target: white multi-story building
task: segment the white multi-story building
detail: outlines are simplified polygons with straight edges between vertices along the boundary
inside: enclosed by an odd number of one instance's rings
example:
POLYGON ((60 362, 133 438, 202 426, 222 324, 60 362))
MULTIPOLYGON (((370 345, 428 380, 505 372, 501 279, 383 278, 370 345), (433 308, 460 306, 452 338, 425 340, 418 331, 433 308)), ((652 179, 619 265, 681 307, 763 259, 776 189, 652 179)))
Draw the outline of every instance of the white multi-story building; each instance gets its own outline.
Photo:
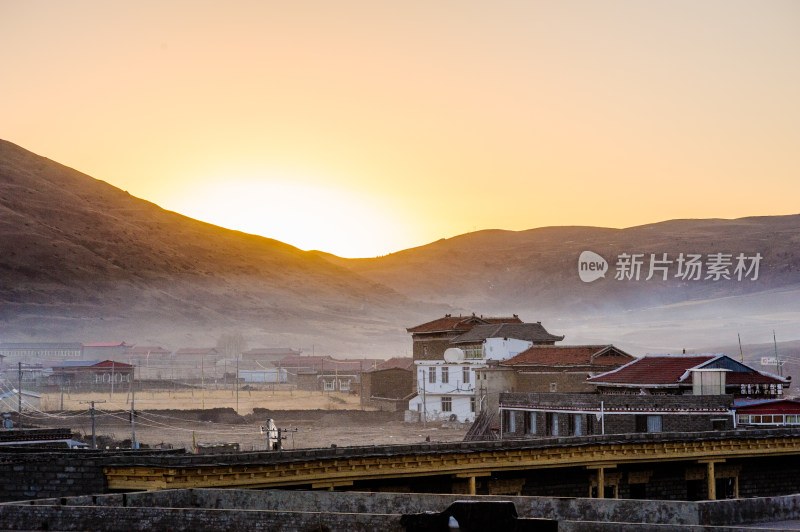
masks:
POLYGON ((452 348, 445 351, 445 360, 425 360, 416 362, 415 367, 418 388, 416 396, 409 403, 410 410, 418 412, 428 420, 443 420, 452 419, 462 421, 473 420, 477 411, 475 391, 475 367, 482 365, 482 361, 465 360, 463 351, 457 348, 452 348))
POLYGON ((409 401, 409 409, 428 421, 441 420, 473 421, 481 408, 477 403, 475 369, 487 366, 488 361, 500 361, 509 359, 536 344, 550 344, 562 340, 563 336, 551 335, 538 323, 528 323, 477 325, 468 332, 450 341, 451 346, 444 353, 443 359, 415 361, 417 395, 409 401))

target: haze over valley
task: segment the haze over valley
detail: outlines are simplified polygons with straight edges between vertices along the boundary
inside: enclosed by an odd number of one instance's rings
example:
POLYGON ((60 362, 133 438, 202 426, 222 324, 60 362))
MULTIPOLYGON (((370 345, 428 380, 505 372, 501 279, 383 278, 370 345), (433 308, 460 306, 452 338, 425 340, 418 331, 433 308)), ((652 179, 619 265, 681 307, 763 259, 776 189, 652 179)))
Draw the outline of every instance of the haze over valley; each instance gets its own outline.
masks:
MULTIPOLYGON (((691 351, 736 344, 738 332, 746 344, 770 343, 774 329, 780 343, 800 340, 800 215, 745 218, 734 220, 676 220, 623 229, 588 227, 550 227, 521 231, 481 230, 373 259, 345 259, 320 251, 302 251, 280 241, 216 227, 167 210, 3 140, 0 144, 0 298, 3 341, 124 341, 175 348, 188 345, 212 345, 224 332, 241 331, 250 345, 289 346, 311 352, 358 357, 409 355, 410 339, 404 329, 447 313, 518 314, 526 321, 542 321, 551 332, 565 334, 567 343, 613 343, 633 353, 691 351), (680 253, 762 255, 757 279, 687 280, 671 276, 646 280, 646 263, 640 280, 615 280, 615 261, 623 253, 677 257, 680 253), (604 278, 585 284, 578 276, 578 255, 588 249, 606 258, 610 267, 604 278)), ((797 344, 785 344, 796 357, 797 344)))

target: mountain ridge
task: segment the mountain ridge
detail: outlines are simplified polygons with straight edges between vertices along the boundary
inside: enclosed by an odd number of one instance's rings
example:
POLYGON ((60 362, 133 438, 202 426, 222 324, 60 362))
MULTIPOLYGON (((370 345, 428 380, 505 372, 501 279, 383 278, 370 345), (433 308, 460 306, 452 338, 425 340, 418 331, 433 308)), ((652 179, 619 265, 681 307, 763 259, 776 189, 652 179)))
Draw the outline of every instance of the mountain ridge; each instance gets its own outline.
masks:
POLYGON ((277 240, 219 227, 175 213, 5 141, 0 142, 0 325, 4 341, 122 339, 176 347, 211 344, 225 331, 242 331, 253 345, 289 345, 348 355, 372 354, 407 355, 411 343, 404 329, 447 313, 518 314, 527 321, 543 321, 554 333, 567 335, 565 343, 592 342, 615 343, 634 351, 722 343, 708 333, 727 335, 737 326, 755 335, 764 325, 790 327, 800 316, 800 242, 800 215, 746 217, 737 219, 677 219, 621 229, 585 226, 554 226, 518 231, 496 229, 468 233, 375 258, 348 259, 318 251, 303 251, 277 240), (758 282, 691 282, 671 277, 665 281, 614 281, 614 257, 622 253, 762 253, 763 259, 758 282), (592 250, 609 260, 607 278, 584 284, 578 277, 577 260, 582 250, 592 250))

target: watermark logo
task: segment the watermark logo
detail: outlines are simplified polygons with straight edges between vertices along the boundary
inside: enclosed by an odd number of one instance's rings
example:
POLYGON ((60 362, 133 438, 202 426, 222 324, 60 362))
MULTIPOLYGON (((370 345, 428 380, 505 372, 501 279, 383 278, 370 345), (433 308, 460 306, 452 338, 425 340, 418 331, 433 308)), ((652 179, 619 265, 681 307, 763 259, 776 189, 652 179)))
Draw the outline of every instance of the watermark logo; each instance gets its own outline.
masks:
POLYGON ((580 278, 583 282, 588 283, 592 282, 604 276, 608 270, 608 263, 603 257, 598 254, 591 251, 583 251, 580 255, 578 262, 578 270, 580 278))
MULTIPOLYGON (((755 281, 759 279, 762 255, 757 252, 752 254, 738 253, 709 253, 705 255, 696 253, 680 253, 676 255, 665 253, 626 253, 617 255, 613 280, 618 281, 650 281, 651 279, 665 281, 672 279, 683 281, 741 281, 746 280, 755 281)), ((607 262, 602 256, 590 251, 583 251, 580 255, 578 265, 579 277, 584 282, 589 283, 606 276, 609 267, 607 262)))

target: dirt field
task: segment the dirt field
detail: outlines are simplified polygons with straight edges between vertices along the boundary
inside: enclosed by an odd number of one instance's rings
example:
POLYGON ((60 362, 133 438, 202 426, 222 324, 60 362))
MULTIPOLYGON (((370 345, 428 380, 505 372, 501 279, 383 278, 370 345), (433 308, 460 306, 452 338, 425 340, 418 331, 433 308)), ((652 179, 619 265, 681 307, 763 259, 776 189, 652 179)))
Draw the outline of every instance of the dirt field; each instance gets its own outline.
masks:
MULTIPOLYGON (((360 409, 359 396, 341 393, 300 391, 288 389, 278 390, 239 390, 238 395, 238 407, 236 390, 211 390, 183 389, 176 391, 141 391, 136 393, 135 406, 137 410, 173 409, 182 410, 224 408, 232 408, 242 415, 252 414, 254 408, 265 408, 275 410, 335 410, 339 409, 354 410, 360 409)), ((105 410, 129 410, 132 396, 127 391, 120 393, 73 393, 64 395, 63 410, 80 410, 89 408, 88 402, 97 401, 96 407, 105 410)), ((61 410, 61 395, 56 393, 42 395, 41 409, 45 411, 61 410)))
MULTIPOLYGON (((467 426, 447 427, 441 423, 411 424, 402 422, 402 413, 360 411, 358 396, 338 393, 279 390, 239 391, 239 416, 235 413, 236 403, 235 391, 219 390, 202 392, 196 391, 165 392, 138 392, 134 401, 138 415, 135 421, 136 438, 141 443, 149 445, 169 444, 175 447, 191 448, 193 443, 238 442, 242 450, 266 450, 265 435, 260 431, 267 417, 271 416, 279 428, 287 429, 284 445, 286 449, 356 445, 423 443, 428 437, 432 441, 454 441, 463 439, 467 426)), ((125 393, 96 394, 74 394, 64 397, 64 414, 59 412, 61 400, 60 394, 44 394, 41 410, 51 412, 28 417, 39 426, 68 426, 85 435, 91 435, 91 421, 88 402, 94 400, 96 411, 96 433, 119 441, 131 438, 131 425, 129 420, 130 396, 125 393)))

